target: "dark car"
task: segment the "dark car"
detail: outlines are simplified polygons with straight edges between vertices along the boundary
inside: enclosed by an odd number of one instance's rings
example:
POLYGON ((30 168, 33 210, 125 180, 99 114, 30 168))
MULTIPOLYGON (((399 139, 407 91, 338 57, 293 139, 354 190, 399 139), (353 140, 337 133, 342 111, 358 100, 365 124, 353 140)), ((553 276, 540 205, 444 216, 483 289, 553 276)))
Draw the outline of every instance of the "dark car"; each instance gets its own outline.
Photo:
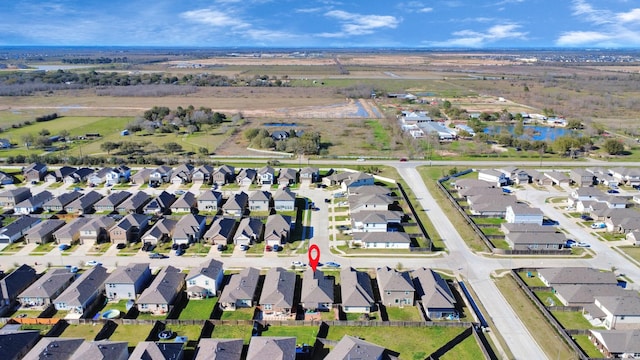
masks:
POLYGON ((146 252, 152 251, 155 247, 156 246, 149 242, 145 242, 143 246, 142 245, 142 250, 146 252))
POLYGON ((607 190, 607 193, 612 194, 618 194, 619 192, 619 191, 614 189, 611 189, 607 190))
POLYGON ((116 246, 117 249, 122 249, 126 248, 126 244, 124 243, 118 243, 116 246))
POLYGON ((168 258, 168 256, 163 254, 157 253, 151 253, 149 256, 150 259, 161 259, 168 258))
POLYGON ((223 251, 227 250, 227 245, 221 244, 220 243, 217 247, 218 252, 219 251, 223 251))
POLYGON ((408 160, 408 159, 403 157, 402 159, 401 157, 399 161, 402 162, 407 162, 408 160))
POLYGON ((276 244, 274 245, 273 246, 273 251, 278 252, 282 250, 284 248, 281 246, 276 244))
POLYGON ((587 215, 583 215, 585 214, 581 215, 581 219, 585 221, 592 221, 593 219, 593 218, 587 215))
POLYGON ((324 200, 325 203, 329 203, 332 201, 330 199, 326 198, 324 200))
POLYGON ((184 254, 185 252, 185 250, 180 247, 177 247, 179 248, 175 250, 175 254, 176 256, 180 256, 184 254))

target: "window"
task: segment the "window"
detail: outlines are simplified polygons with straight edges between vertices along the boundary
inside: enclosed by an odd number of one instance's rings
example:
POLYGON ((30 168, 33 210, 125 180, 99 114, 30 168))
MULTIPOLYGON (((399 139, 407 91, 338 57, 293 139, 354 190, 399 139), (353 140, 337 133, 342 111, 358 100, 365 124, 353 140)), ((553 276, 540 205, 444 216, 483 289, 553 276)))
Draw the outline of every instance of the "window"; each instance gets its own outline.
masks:
POLYGON ((205 286, 208 286, 209 285, 209 281, 207 280, 205 280, 205 286))
POLYGON ((264 304, 263 306, 264 310, 272 310, 273 308, 272 304, 264 304))
POLYGON ((194 280, 189 280, 189 285, 192 286, 196 285, 196 281, 194 280))

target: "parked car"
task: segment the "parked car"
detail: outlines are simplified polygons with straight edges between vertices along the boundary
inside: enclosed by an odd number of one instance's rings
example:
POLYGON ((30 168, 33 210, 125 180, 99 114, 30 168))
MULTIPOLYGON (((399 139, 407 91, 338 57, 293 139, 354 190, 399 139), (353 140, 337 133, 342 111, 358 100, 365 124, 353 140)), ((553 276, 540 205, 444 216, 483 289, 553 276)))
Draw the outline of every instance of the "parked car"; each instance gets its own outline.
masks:
POLYGON ((185 194, 185 191, 183 190, 176 190, 175 193, 175 195, 181 195, 185 194))
POLYGON ((157 253, 151 253, 149 256, 150 259, 161 259, 168 258, 168 256, 163 254, 157 253))
POLYGON ((142 250, 146 252, 152 251, 155 247, 156 246, 149 242, 145 242, 142 247, 142 250))
POLYGON ((601 229, 606 228, 606 224, 602 222, 598 223, 594 223, 589 226, 593 229, 601 229))
POLYGON ((272 246, 268 245, 265 246, 265 251, 267 252, 271 252, 272 250, 272 246))
POLYGON ((122 249, 126 248, 126 244, 124 243, 118 243, 116 246, 117 249, 122 249))
POLYGON ((363 157, 359 158, 356 160, 359 162, 364 162, 365 160, 365 158, 361 158, 363 157))
POLYGON ((219 251, 222 251, 227 250, 227 246, 223 244, 219 244, 217 247, 218 252, 219 251))
POLYGON ((278 252, 284 249, 283 248, 283 247, 279 245, 275 244, 273 247, 273 251, 278 252))
POLYGON ((185 250, 183 248, 179 247, 175 250, 175 254, 176 256, 180 256, 184 254, 185 252, 185 250))
POLYGON ((326 198, 324 200, 325 203, 329 203, 332 201, 330 199, 326 198))
POLYGON ((248 245, 241 245, 240 247, 241 251, 246 251, 250 249, 250 246, 248 245))
POLYGON ((90 260, 85 263, 85 266, 94 266, 101 265, 101 263, 95 260, 90 260))
POLYGON ((581 215, 581 220, 588 221, 592 221, 593 219, 593 218, 587 215, 583 215, 585 214, 581 215))
POLYGON ((408 159, 403 157, 402 159, 401 157, 399 161, 402 162, 407 162, 408 160, 408 159))
POLYGON ((580 242, 576 245, 580 247, 589 248, 590 246, 591 245, 585 242, 580 242))
POLYGON ((69 249, 71 246, 67 244, 60 244, 58 247, 60 251, 64 251, 69 249))
POLYGON ((615 189, 610 189, 606 191, 608 192, 606 193, 613 194, 619 194, 619 191, 615 189))
POLYGON ((576 241, 571 239, 568 239, 566 242, 565 247, 570 248, 576 245, 576 241))
POLYGON ((300 261, 292 261, 292 266, 297 266, 302 267, 306 266, 306 264, 300 261))
POLYGON ((339 268, 341 265, 338 263, 331 261, 330 261, 326 263, 325 262, 325 266, 335 268, 339 268))

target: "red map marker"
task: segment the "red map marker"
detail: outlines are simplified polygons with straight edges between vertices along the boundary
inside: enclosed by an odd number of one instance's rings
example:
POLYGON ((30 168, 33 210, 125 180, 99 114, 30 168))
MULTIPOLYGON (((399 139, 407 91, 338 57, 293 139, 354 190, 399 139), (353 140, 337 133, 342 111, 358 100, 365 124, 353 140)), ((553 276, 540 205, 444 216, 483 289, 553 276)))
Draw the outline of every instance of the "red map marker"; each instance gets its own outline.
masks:
POLYGON ((314 272, 315 272, 320 258, 320 252, 319 248, 316 244, 312 244, 309 248, 308 253, 309 263, 314 272))

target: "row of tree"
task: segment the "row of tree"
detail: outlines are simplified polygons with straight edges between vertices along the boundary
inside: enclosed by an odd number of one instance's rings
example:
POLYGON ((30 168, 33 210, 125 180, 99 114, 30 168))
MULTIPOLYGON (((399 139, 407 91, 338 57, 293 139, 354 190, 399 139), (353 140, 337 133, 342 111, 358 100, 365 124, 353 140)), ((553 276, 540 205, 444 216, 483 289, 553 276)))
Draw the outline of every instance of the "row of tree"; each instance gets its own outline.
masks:
POLYGON ((255 148, 268 149, 296 154, 315 155, 319 154, 321 150, 321 136, 319 132, 305 132, 300 137, 296 131, 291 130, 288 137, 284 139, 275 140, 266 129, 251 128, 244 131, 243 136, 250 142, 250 146, 255 148))

